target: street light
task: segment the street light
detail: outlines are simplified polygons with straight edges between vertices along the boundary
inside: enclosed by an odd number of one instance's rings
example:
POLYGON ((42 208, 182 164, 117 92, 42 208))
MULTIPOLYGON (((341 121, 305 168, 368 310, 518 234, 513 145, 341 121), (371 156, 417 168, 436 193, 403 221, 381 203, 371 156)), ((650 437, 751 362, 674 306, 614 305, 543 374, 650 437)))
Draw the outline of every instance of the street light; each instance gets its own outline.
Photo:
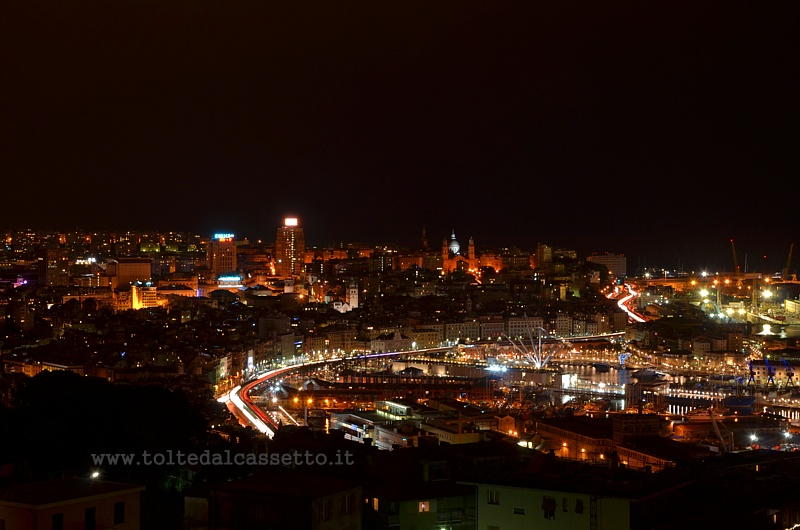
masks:
POLYGON ((764 290, 762 293, 762 297, 763 297, 765 301, 765 305, 768 304, 773 294, 772 291, 768 290, 764 290))

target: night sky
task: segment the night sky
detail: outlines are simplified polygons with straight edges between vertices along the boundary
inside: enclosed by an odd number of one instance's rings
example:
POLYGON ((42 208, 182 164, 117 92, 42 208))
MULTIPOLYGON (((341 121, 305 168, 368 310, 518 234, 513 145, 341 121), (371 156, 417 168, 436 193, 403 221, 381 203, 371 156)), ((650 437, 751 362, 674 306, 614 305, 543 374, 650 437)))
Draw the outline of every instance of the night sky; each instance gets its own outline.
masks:
POLYGON ((161 1, 5 2, 0 9, 0 166, 3 176, 0 227, 187 230, 206 235, 220 230, 271 241, 284 216, 299 216, 309 245, 326 246, 338 240, 416 246, 423 226, 435 247, 454 230, 462 246, 472 236, 479 249, 513 245, 530 251, 539 243, 588 252, 626 253, 631 267, 733 270, 731 239, 735 240, 739 264, 751 270, 781 270, 798 234, 800 3, 690 2, 325 2, 161 1))

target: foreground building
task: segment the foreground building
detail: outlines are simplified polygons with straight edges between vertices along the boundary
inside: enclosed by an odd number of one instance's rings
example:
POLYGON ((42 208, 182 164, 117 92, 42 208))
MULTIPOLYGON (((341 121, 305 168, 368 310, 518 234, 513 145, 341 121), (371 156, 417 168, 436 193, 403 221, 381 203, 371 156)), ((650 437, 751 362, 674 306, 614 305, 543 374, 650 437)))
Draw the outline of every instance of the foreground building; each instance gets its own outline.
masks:
POLYGON ((184 526, 185 530, 241 530, 271 528, 282 528, 302 530, 360 530, 362 526, 362 499, 361 486, 357 483, 320 474, 278 468, 268 472, 210 486, 203 491, 194 492, 185 497, 184 513, 185 517, 184 526))
POLYGON ((17 530, 69 530, 74 529, 97 530, 109 528, 120 530, 136 530, 140 529, 141 494, 145 487, 105 481, 94 479, 68 478, 58 480, 20 485, 0 490, 0 529, 17 530))

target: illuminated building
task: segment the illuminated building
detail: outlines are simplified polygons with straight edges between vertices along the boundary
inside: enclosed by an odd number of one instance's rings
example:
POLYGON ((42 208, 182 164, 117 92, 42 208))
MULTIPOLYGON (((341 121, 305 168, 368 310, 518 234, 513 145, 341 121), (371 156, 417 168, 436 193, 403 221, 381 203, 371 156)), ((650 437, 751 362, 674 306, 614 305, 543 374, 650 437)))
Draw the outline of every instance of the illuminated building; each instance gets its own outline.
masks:
POLYGON ((285 218, 283 227, 278 227, 275 246, 275 252, 276 274, 279 276, 299 276, 303 274, 304 261, 305 255, 305 242, 303 228, 299 226, 297 218, 285 218))
POLYGON ((227 273, 231 273, 237 271, 237 251, 234 239, 234 235, 229 233, 219 233, 214 235, 213 239, 208 243, 206 256, 207 266, 211 271, 215 279, 227 273))
POLYGON ((227 290, 232 292, 236 292, 243 289, 242 278, 238 275, 227 275, 218 277, 218 283, 217 288, 220 289, 227 290))
POLYGON ((65 286, 69 285, 70 275, 69 258, 67 249, 59 247, 60 248, 46 248, 39 251, 38 262, 39 284, 47 286, 65 286))
POLYGON ((453 230, 450 240, 444 239, 442 245, 441 253, 442 259, 442 270, 445 272, 451 272, 458 269, 468 271, 477 271, 480 267, 480 263, 476 256, 474 240, 470 237, 466 253, 463 253, 459 243, 456 239, 455 232, 453 230))
POLYGON ((586 261, 603 265, 607 267, 611 276, 622 278, 627 277, 627 258, 623 255, 617 255, 607 253, 603 254, 594 254, 586 257, 586 261))
POLYGON ((150 282, 152 274, 151 268, 152 264, 150 258, 125 257, 121 257, 115 260, 111 260, 107 265, 106 272, 111 278, 112 289, 123 288, 131 285, 136 282, 150 282))
POLYGON ((536 250, 536 254, 535 261, 536 267, 541 268, 545 268, 552 262, 553 256, 553 250, 550 246, 543 244, 538 244, 536 250))
POLYGON ((158 292, 156 287, 149 284, 145 285, 138 283, 131 286, 131 305, 132 309, 137 309, 157 307, 159 306, 158 299, 158 292))
MULTIPOLYGON (((448 273, 457 270, 463 270, 476 275, 481 267, 491 267, 498 271, 503 267, 503 262, 500 256, 495 253, 485 253, 477 254, 474 240, 470 238, 466 249, 462 248, 453 231, 450 239, 444 238, 440 250, 429 248, 427 234, 423 226, 419 249, 409 253, 404 253, 391 256, 388 268, 394 268, 404 270, 412 267, 421 269, 436 270, 448 273)), ((373 257, 375 263, 381 256, 376 253, 373 257)), ((380 269, 372 266, 372 270, 386 270, 387 267, 380 269)))
POLYGON ((348 303, 351 308, 358 308, 358 287, 355 283, 351 283, 348 288, 348 303))

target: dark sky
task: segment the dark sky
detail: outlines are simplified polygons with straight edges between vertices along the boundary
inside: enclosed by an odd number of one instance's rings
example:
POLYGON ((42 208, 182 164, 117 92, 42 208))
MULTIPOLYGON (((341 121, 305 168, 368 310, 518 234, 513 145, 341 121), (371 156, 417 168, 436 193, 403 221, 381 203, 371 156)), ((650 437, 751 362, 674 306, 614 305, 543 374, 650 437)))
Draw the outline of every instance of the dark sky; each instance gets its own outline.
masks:
POLYGON ((284 216, 300 216, 310 245, 323 246, 338 240, 416 245, 423 225, 435 246, 454 229, 462 246, 471 235, 480 249, 513 245, 528 250, 541 243, 586 253, 607 251, 628 254, 630 266, 733 269, 731 238, 736 242, 739 264, 778 270, 784 266, 790 244, 797 239, 800 74, 799 3, 691 2, 318 2, 142 1, 5 2, 0 9, 0 161, 3 180, 0 227, 188 230, 207 235, 219 230, 271 241, 284 216))

